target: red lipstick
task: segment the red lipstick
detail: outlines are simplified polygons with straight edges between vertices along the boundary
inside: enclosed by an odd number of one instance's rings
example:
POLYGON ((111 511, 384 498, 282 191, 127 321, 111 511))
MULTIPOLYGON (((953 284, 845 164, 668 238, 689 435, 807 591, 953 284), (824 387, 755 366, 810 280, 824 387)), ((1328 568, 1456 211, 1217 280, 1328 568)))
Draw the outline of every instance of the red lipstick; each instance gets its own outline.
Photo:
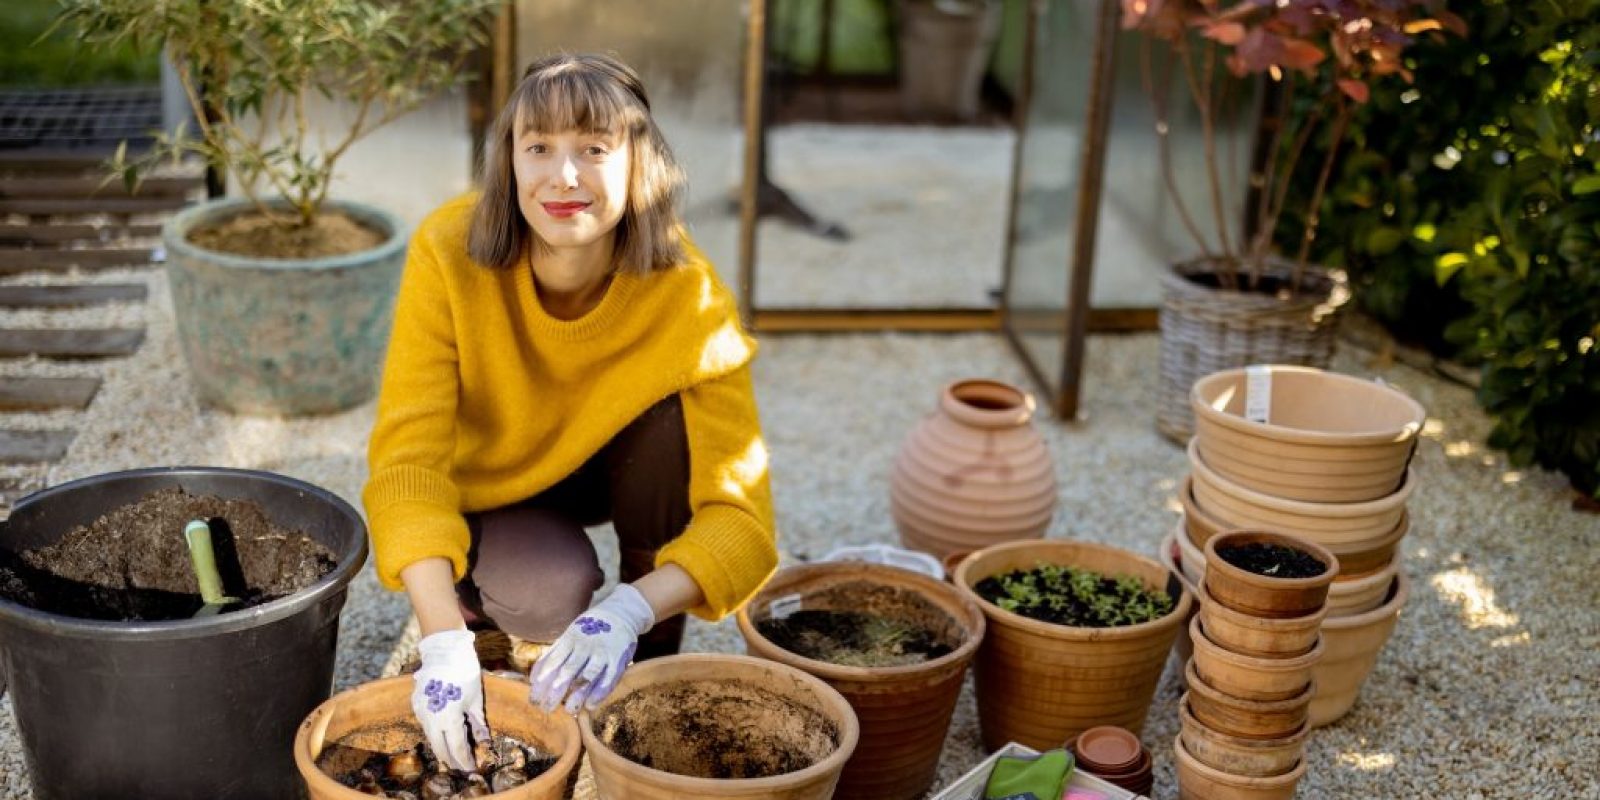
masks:
POLYGON ((589 202, 542 202, 540 206, 551 216, 557 218, 568 218, 577 214, 589 206, 589 202))

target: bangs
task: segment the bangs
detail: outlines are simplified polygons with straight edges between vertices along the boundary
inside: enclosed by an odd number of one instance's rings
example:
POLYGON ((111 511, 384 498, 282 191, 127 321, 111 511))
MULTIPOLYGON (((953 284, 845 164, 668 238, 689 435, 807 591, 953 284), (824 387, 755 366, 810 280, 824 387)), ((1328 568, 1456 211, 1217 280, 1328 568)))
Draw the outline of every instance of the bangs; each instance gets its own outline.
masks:
POLYGON ((517 116, 515 136, 531 130, 546 133, 573 131, 604 134, 637 133, 647 121, 647 111, 627 89, 608 77, 571 64, 540 71, 523 82, 515 98, 517 116))

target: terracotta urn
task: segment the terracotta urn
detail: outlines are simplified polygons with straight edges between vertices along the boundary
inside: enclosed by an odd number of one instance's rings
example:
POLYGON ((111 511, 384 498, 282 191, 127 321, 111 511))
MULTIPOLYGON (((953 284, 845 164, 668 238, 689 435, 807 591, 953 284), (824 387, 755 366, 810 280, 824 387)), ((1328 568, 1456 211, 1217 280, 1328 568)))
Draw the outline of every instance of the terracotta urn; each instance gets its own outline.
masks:
POLYGON ((902 444, 890 475, 891 511, 904 545, 942 558, 952 552, 978 550, 999 542, 1043 537, 1058 504, 1054 463, 1041 434, 1030 424, 1035 407, 1032 397, 1020 389, 992 380, 964 380, 951 384, 943 390, 936 409, 911 431, 902 444))

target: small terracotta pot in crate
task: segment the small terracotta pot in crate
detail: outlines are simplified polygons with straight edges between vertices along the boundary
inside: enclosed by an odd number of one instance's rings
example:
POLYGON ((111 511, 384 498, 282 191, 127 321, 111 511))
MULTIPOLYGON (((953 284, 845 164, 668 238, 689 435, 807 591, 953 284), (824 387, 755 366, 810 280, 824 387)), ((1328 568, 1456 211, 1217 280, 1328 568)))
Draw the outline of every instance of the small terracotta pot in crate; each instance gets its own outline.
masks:
POLYGON ((1327 605, 1313 613, 1297 617, 1281 618, 1262 617, 1239 612, 1215 601, 1202 583, 1198 590, 1201 622, 1209 639, 1217 645, 1236 654, 1267 659, 1293 659, 1308 653, 1317 646, 1321 626, 1327 614, 1327 605))
POLYGON ((1207 684, 1197 673, 1192 659, 1185 670, 1185 677, 1189 689, 1190 709, 1198 721, 1214 730, 1241 737, 1259 739, 1275 739, 1289 736, 1308 721, 1310 704, 1316 693, 1316 684, 1314 680, 1299 694, 1288 699, 1268 701, 1256 701, 1237 698, 1207 684))
POLYGON ((1180 700, 1179 708, 1182 742, 1192 757, 1209 767, 1233 775, 1255 777, 1271 777, 1285 774, 1293 770, 1302 758, 1306 738, 1311 728, 1309 720, 1289 736, 1271 739, 1258 739, 1235 736, 1213 729, 1201 723, 1193 714, 1189 706, 1189 694, 1185 693, 1180 700))
POLYGON ((1329 589, 1339 571, 1339 563, 1336 557, 1324 547, 1297 537, 1265 531, 1232 531, 1212 537, 1204 548, 1206 568, 1204 583, 1213 600, 1245 614, 1278 618, 1300 617, 1317 612, 1324 606, 1329 589), (1322 572, 1314 576, 1299 578, 1284 578, 1258 574, 1234 565, 1218 555, 1219 551, 1257 544, 1271 545, 1293 549, 1309 555, 1324 566, 1322 572))

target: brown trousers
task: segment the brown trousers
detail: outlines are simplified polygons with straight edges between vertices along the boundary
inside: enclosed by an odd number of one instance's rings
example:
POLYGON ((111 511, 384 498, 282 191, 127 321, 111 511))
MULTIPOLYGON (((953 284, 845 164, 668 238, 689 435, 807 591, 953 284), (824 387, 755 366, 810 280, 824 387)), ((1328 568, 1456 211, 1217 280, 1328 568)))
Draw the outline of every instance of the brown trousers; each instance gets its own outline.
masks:
MULTIPOLYGON (((571 475, 536 496, 505 507, 465 516, 472 536, 468 575, 456 586, 462 605, 473 615, 525 640, 551 642, 588 607, 605 580, 595 551, 583 528, 612 521, 620 542, 620 580, 630 583, 653 569, 656 552, 686 528, 692 515, 688 504, 689 454, 680 398, 674 394, 644 412, 571 475)), ((684 626, 683 614, 658 622, 639 642, 636 659, 677 653, 684 626)))

